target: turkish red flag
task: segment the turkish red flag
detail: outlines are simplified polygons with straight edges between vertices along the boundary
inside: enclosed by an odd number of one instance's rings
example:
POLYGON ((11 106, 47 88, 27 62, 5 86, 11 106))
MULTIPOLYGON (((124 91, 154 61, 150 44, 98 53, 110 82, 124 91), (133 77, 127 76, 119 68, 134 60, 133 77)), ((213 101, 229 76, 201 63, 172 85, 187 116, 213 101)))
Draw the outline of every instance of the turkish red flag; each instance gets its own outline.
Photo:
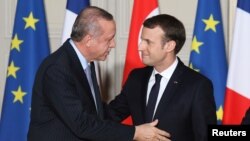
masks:
POLYGON ((235 23, 234 33, 232 45, 232 52, 230 56, 230 60, 228 76, 226 93, 225 98, 224 111, 223 120, 223 124, 241 124, 242 119, 244 116, 246 111, 250 105, 250 62, 249 64, 250 57, 249 53, 250 53, 249 39, 250 27, 249 29, 250 21, 250 1, 246 0, 239 0, 237 5, 235 23))
MULTIPOLYGON (((144 66, 141 60, 138 49, 138 46, 140 42, 140 37, 141 31, 143 24, 144 20, 155 15, 159 14, 158 4, 157 0, 146 0, 148 1, 142 0, 134 0, 133 10, 130 28, 127 51, 125 63, 123 76, 123 80, 122 84, 124 84, 129 74, 132 69, 142 67, 144 66)), ((128 124, 132 124, 132 122, 131 118, 127 118, 123 123, 128 124)))

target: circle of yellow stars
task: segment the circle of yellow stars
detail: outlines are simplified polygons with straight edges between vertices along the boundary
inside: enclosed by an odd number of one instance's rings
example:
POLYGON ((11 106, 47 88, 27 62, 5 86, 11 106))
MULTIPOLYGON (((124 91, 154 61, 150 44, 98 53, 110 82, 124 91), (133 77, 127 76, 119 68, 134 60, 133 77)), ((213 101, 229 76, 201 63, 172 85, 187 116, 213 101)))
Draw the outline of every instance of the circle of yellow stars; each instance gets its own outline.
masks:
MULTIPOLYGON (((29 28, 30 28, 35 31, 36 30, 36 26, 35 26, 38 21, 39 23, 39 19, 36 19, 33 14, 31 11, 27 17, 23 17, 24 23, 25 21, 25 26, 24 28, 25 30, 29 28)), ((28 93, 24 91, 23 92, 21 85, 19 85, 17 89, 18 90, 12 90, 11 92, 14 96, 13 104, 19 101, 22 105, 23 103, 23 97, 28 93)), ((17 79, 17 72, 22 68, 18 66, 17 66, 13 60, 12 60, 9 65, 7 69, 7 78, 10 77, 14 77, 12 78, 17 79)), ((24 41, 20 39, 17 33, 16 32, 12 40, 11 41, 11 46, 10 50, 12 51, 15 50, 19 52, 21 52, 21 46, 24 41)))
MULTIPOLYGON (((202 20, 206 25, 205 29, 204 30, 204 31, 213 30, 211 31, 216 32, 216 24, 217 26, 220 22, 215 20, 213 16, 213 14, 210 14, 209 18, 208 19, 204 19, 202 20)), ((195 34, 192 41, 191 50, 192 51, 193 51, 199 54, 200 54, 199 48, 204 44, 204 43, 198 40, 195 34)))
MULTIPOLYGON (((211 31, 216 32, 216 27, 220 22, 214 19, 213 13, 212 15, 211 13, 208 19, 202 19, 202 22, 206 24, 204 31, 213 30, 211 31)), ((193 51, 198 54, 200 54, 200 47, 205 44, 203 43, 205 42, 202 42, 197 39, 196 35, 194 35, 191 46, 191 51, 193 51)), ((218 106, 220 107, 218 108, 216 113, 217 117, 217 120, 222 120, 223 114, 223 110, 222 106, 218 106)), ((190 62, 189 67, 194 70, 198 72, 201 70, 194 68, 193 64, 191 63, 193 62, 190 62)))

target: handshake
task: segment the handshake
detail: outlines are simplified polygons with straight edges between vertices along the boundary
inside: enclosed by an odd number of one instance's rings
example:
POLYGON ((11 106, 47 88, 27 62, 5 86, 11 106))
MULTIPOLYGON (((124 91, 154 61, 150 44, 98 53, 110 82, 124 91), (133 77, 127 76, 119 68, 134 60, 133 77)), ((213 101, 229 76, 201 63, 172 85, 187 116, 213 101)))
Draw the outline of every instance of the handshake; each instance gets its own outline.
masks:
POLYGON ((150 123, 144 124, 137 126, 136 127, 135 135, 134 136, 134 140, 139 141, 170 141, 170 134, 167 132, 159 129, 155 127, 158 123, 158 120, 156 120, 150 123))

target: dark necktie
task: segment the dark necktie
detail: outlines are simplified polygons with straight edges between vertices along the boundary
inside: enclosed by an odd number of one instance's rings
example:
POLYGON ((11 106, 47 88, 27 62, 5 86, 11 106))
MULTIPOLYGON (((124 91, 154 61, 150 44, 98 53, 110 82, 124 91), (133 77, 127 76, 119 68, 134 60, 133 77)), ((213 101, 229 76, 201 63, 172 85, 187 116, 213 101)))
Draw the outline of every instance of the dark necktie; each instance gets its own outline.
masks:
POLYGON ((101 97, 99 87, 98 85, 95 71, 95 67, 94 62, 91 62, 91 76, 94 89, 96 101, 97 109, 98 109, 98 113, 99 117, 103 118, 103 109, 101 97))
POLYGON ((160 87, 160 83, 162 76, 160 74, 156 74, 155 77, 155 83, 152 88, 149 94, 148 103, 146 107, 146 111, 145 118, 147 123, 152 121, 153 119, 154 111, 158 95, 160 87))

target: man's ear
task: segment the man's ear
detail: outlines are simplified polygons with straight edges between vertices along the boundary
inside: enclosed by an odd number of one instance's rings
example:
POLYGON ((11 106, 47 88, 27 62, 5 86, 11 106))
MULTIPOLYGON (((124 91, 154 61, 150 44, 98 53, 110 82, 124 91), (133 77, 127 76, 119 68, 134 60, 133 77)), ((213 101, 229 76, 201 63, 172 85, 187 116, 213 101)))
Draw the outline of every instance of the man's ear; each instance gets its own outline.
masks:
POLYGON ((84 38, 84 42, 85 42, 87 47, 93 46, 92 45, 93 41, 91 36, 87 34, 84 38))
POLYGON ((174 51, 174 50, 176 46, 176 42, 172 40, 168 41, 166 44, 165 42, 164 49, 165 50, 168 52, 170 52, 174 51))

